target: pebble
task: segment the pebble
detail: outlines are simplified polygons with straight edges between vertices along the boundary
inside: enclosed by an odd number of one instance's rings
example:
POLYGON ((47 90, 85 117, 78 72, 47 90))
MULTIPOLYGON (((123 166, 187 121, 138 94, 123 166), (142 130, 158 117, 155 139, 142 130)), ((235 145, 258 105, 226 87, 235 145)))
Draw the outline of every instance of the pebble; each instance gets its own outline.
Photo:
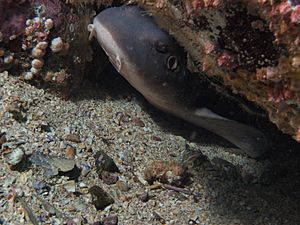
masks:
POLYGON ((148 191, 147 193, 146 191, 138 195, 138 199, 143 202, 147 202, 150 198, 149 197, 148 191))
POLYGON ((118 219, 117 215, 109 215, 103 218, 103 225, 117 225, 118 223, 118 219))
POLYGON ((11 166, 15 166, 17 165, 24 159, 25 155, 25 154, 22 148, 18 147, 16 148, 15 148, 11 150, 4 151, 4 158, 5 158, 7 163, 11 166))
POLYGON ((82 162, 80 166, 81 170, 81 176, 83 177, 87 176, 87 174, 91 171, 91 167, 88 163, 82 162))
POLYGON ((74 133, 72 134, 68 134, 66 135, 65 140, 77 143, 81 142, 80 137, 78 134, 74 133))
MULTIPOLYGON (((260 224, 274 224, 281 219, 286 224, 295 224, 298 217, 297 210, 294 206, 297 200, 285 201, 291 190, 295 190, 296 184, 291 176, 298 167, 294 159, 290 159, 283 164, 279 171, 291 171, 283 178, 279 177, 275 184, 265 188, 255 184, 246 185, 237 180, 229 181, 213 169, 205 170, 205 165, 197 166, 197 172, 189 189, 200 192, 199 203, 195 204, 193 196, 185 195, 189 198, 180 202, 175 195, 167 195, 168 190, 157 190, 149 191, 149 195, 154 193, 155 197, 149 199, 147 203, 142 203, 134 193, 144 192, 149 184, 143 178, 143 171, 149 160, 165 159, 166 161, 171 160, 170 153, 181 158, 181 149, 172 142, 179 143, 172 132, 166 132, 148 117, 147 111, 143 113, 135 99, 130 104, 117 101, 106 102, 101 98, 96 100, 82 97, 88 90, 84 90, 80 95, 80 101, 64 101, 50 94, 25 83, 13 77, 0 74, 0 92, 12 94, 19 92, 24 99, 32 99, 34 103, 30 107, 26 114, 33 119, 37 115, 45 116, 51 125, 52 132, 55 138, 51 143, 44 142, 44 136, 37 127, 40 123, 34 119, 21 124, 10 117, 2 117, 0 128, 0 133, 6 132, 6 138, 10 141, 17 138, 25 133, 29 141, 22 146, 27 155, 27 146, 33 146, 33 153, 40 149, 47 150, 52 156, 64 155, 67 145, 60 146, 60 142, 71 144, 64 139, 64 127, 71 126, 69 133, 80 132, 82 143, 86 144, 86 137, 94 135, 94 140, 91 146, 91 151, 81 156, 76 155, 83 176, 79 178, 79 182, 76 186, 82 194, 73 194, 66 191, 62 186, 67 180, 62 178, 58 186, 53 178, 47 180, 40 171, 41 166, 31 169, 33 173, 28 179, 27 183, 20 184, 20 172, 10 171, 9 167, 5 165, 4 157, 0 157, 0 177, 4 179, 3 184, 7 183, 8 178, 12 180, 9 186, 14 186, 19 189, 26 186, 37 195, 43 196, 52 204, 63 210, 65 215, 72 218, 80 218, 79 224, 91 224, 96 221, 103 225, 103 216, 113 213, 117 214, 120 224, 161 224, 157 221, 151 221, 151 214, 155 209, 166 220, 166 224, 187 224, 190 218, 195 219, 198 215, 202 224, 241 224, 242 222, 260 224), (109 194, 116 199, 116 203, 105 208, 110 212, 96 211, 91 201, 91 196, 87 191, 90 186, 96 184, 102 188, 94 164, 96 160, 90 156, 99 149, 113 157, 122 173, 119 177, 121 181, 128 182, 131 188, 125 201, 118 199, 119 189, 117 185, 103 185, 109 190, 109 194), (144 121, 148 121, 153 133, 148 133, 146 138, 144 132, 135 132, 139 128, 130 122, 118 127, 107 118, 124 107, 129 107, 129 115, 134 115, 131 110, 137 110, 136 114, 144 121), (226 203, 237 205, 243 198, 247 203, 242 210, 233 210, 237 213, 233 219, 230 215, 232 211, 226 203), (131 153, 127 164, 117 158, 120 151, 131 153), (76 114, 79 110, 86 110, 93 113, 91 118, 83 117, 76 114), (93 131, 82 127, 90 122, 97 125, 97 129, 93 131), (32 179, 36 178, 47 185, 37 184, 33 188, 32 179), (157 143, 150 138, 154 135, 159 136, 164 141, 157 143), (255 195, 268 192, 268 196, 263 200, 255 195), (219 214, 213 213, 215 203, 218 203, 219 214), (130 137, 125 135, 124 129, 133 133, 130 137), (74 209, 68 205, 74 205, 78 211, 74 212, 67 211, 74 209), (80 180, 84 182, 88 188, 81 188, 80 180), (163 209, 158 207, 161 201, 167 207, 163 209), (282 189, 285 196, 276 192, 278 188, 282 189), (290 188, 283 184, 287 181, 291 184, 290 188), (116 143, 119 138, 124 141, 120 144, 116 143), (100 140, 102 137, 107 139, 105 143, 100 140), (83 202, 79 208, 78 205, 79 199, 83 202), (110 113, 105 109, 112 107, 110 113), (248 203, 252 210, 248 212, 248 203), (258 217, 253 220, 253 213, 258 217), (81 158, 87 154, 89 158, 81 158), (210 221, 206 222, 207 217, 210 217, 210 221), (201 207, 196 211, 197 205, 201 207), (251 195, 246 191, 251 191, 251 195), (126 208, 122 206, 130 205, 126 208)), ((0 196, 1 217, 6 225, 21 221, 24 216, 16 207, 9 208, 5 196, 0 196)), ((34 195, 28 197, 25 191, 25 199, 35 212, 41 214, 45 218, 39 223, 44 224, 64 223, 66 219, 55 220, 55 216, 49 217, 44 209, 40 207, 40 202, 35 200, 34 195)), ((205 151, 207 147, 198 143, 192 148, 189 142, 189 149, 205 151)), ((79 144, 72 144, 78 152, 79 144)), ((219 147, 208 150, 214 153, 219 147)), ((2 100, 0 97, 0 112, 2 100)), ((250 164, 254 167, 258 164, 250 164)), ((24 219, 23 223, 29 222, 24 219)), ((121 193, 120 197, 126 194, 121 193)), ((56 177, 61 177, 59 173, 56 177)))
POLYGON ((0 133, 0 148, 1 148, 3 144, 7 141, 6 136, 6 134, 4 133, 0 133))
POLYGON ((107 171, 102 171, 101 174, 101 178, 104 183, 109 185, 116 184, 116 183, 118 180, 118 176, 114 174, 107 171))
POLYGON ((86 188, 87 186, 84 182, 80 182, 79 185, 80 188, 86 188))
POLYGON ((114 172, 119 172, 119 170, 117 166, 112 158, 102 151, 98 151, 94 156, 94 157, 96 161, 95 162, 98 175, 99 174, 103 171, 114 172))
POLYGON ((130 186, 125 182, 120 180, 119 179, 116 183, 117 188, 121 191, 124 192, 126 192, 130 190, 130 186))
POLYGON ((188 180, 189 174, 187 170, 187 167, 183 164, 178 163, 174 161, 165 161, 157 160, 159 161, 154 161, 147 166, 144 172, 144 177, 146 181, 150 184, 151 184, 156 180, 160 181, 160 182, 177 186, 181 186, 184 185, 187 180, 188 180))
POLYGON ((68 145, 66 148, 65 152, 66 158, 70 159, 74 159, 75 157, 75 150, 72 146, 68 145))
POLYGON ((75 193, 74 192, 76 191, 75 182, 74 180, 69 180, 71 181, 68 181, 62 184, 63 187, 69 192, 75 193))
POLYGON ((145 125, 143 121, 139 118, 138 117, 134 117, 132 120, 133 123, 137 126, 141 127, 145 127, 145 125))
POLYGON ((97 186, 91 186, 93 187, 89 188, 89 192, 92 196, 92 202, 96 209, 99 210, 103 210, 108 206, 114 203, 113 197, 112 199, 101 187, 97 186))

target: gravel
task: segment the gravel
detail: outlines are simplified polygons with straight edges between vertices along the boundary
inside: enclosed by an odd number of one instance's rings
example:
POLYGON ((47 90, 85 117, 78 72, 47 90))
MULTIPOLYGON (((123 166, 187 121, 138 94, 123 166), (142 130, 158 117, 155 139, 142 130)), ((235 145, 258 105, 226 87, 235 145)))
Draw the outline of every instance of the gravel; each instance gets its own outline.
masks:
POLYGON ((300 190, 299 155, 299 146, 285 136, 274 131, 272 152, 266 155, 264 159, 256 160, 237 155, 230 150, 221 138, 156 110, 125 82, 121 78, 107 77, 98 82, 85 81, 76 93, 66 100, 22 81, 4 72, 0 74, 0 135, 3 140, 0 161, 0 224, 29 224, 29 220, 39 224, 96 224, 101 222, 119 224, 277 224, 300 224, 299 207, 300 190), (4 156, 9 149, 22 149, 26 156, 22 161, 37 152, 53 157, 68 158, 72 147, 72 160, 75 160, 77 171, 59 172, 55 177, 46 177, 42 168, 24 163, 19 168, 11 167, 4 156), (152 188, 144 178, 144 172, 148 165, 158 160, 171 161, 187 165, 192 175, 184 187, 169 189, 162 185, 152 188), (99 151, 104 152, 114 161, 120 171, 112 173, 119 178, 116 184, 106 184, 98 175, 94 156, 99 151), (115 202, 102 210, 95 209, 89 187, 100 186, 115 202), (189 192, 181 192, 184 188, 189 192))

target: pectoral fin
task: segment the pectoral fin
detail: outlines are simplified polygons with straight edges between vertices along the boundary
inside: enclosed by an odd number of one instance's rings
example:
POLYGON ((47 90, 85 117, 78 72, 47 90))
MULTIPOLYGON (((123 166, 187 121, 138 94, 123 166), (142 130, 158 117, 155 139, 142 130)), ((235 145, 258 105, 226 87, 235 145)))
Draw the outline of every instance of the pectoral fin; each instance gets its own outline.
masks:
POLYGON ((186 119, 190 122, 206 129, 224 138, 232 143, 241 149, 249 156, 253 158, 256 158, 262 155, 268 148, 268 142, 264 134, 256 128, 243 124, 239 122, 228 119, 217 114, 206 108, 202 108, 195 111, 186 119))

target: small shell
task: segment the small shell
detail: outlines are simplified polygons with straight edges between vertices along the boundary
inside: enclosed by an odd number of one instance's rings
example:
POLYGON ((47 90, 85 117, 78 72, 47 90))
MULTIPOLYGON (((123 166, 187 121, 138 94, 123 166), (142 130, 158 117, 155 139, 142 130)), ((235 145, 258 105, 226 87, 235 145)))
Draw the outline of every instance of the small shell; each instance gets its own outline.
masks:
POLYGON ((31 53, 33 57, 38 58, 40 58, 44 56, 45 54, 45 50, 38 48, 34 47, 36 48, 33 48, 31 53))
POLYGON ((45 28, 49 30, 53 28, 54 24, 52 19, 47 19, 44 23, 45 28))
POLYGON ((43 67, 44 63, 45 62, 41 59, 34 59, 34 61, 33 59, 31 63, 32 67, 34 67, 36 69, 41 69, 43 67))
POLYGON ((34 76, 32 72, 26 72, 24 75, 24 79, 27 80, 32 80, 34 76))
POLYGON ((38 74, 40 71, 41 70, 33 67, 31 67, 30 72, 34 75, 38 74))
POLYGON ((59 52, 63 49, 64 45, 64 44, 61 38, 59 37, 54 39, 53 39, 51 43, 51 47, 50 45, 51 50, 55 53, 59 52))
POLYGON ((38 42, 36 46, 36 48, 42 49, 43 50, 47 48, 48 47, 48 43, 45 41, 41 41, 43 42, 38 42))
POLYGON ((13 57, 12 55, 7 55, 9 56, 4 57, 4 64, 8 64, 12 63, 14 58, 13 57))

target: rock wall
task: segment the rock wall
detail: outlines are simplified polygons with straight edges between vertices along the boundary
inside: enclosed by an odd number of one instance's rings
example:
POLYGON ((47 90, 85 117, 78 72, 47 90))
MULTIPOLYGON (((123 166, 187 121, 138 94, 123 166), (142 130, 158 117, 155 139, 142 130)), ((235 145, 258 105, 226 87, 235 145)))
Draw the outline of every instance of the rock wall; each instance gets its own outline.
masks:
POLYGON ((268 114, 271 121, 276 124, 281 131, 291 135, 299 142, 300 138, 300 1, 244 0, 235 1, 207 0, 178 1, 174 0, 146 0, 136 2, 153 16, 159 25, 173 35, 186 50, 192 60, 192 70, 200 72, 200 76, 205 76, 212 81, 220 80, 234 91, 246 97, 264 109, 268 114))

